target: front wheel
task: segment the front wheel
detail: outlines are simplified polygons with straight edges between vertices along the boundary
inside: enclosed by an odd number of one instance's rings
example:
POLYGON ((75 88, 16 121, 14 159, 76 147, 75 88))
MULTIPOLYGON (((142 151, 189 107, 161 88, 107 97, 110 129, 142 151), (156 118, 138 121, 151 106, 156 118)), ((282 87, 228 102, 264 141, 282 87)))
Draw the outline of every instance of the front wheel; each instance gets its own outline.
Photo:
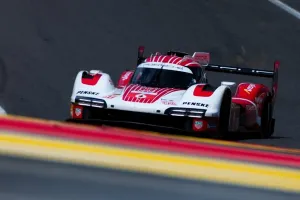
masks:
POLYGON ((228 137, 229 135, 229 123, 230 119, 231 101, 231 93, 230 91, 226 91, 223 97, 220 109, 219 121, 217 129, 217 137, 221 139, 224 139, 228 137))
POLYGON ((93 115, 92 110, 90 107, 83 107, 83 112, 82 119, 86 120, 93 119, 93 115))

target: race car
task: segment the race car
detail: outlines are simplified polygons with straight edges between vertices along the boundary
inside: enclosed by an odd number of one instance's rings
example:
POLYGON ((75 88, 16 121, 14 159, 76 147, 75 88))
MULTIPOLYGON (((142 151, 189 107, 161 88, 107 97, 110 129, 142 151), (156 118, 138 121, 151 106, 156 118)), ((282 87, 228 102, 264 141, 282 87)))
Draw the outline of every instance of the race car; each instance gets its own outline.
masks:
POLYGON ((115 87, 110 75, 100 70, 80 71, 76 77, 71 98, 70 121, 83 122, 90 120, 95 120, 105 124, 105 122, 119 122, 135 124, 141 124, 178 129, 200 136, 204 133, 208 133, 215 137, 224 138, 231 133, 256 132, 266 139, 274 133, 275 121, 273 113, 278 86, 278 79, 279 61, 275 61, 272 71, 266 70, 210 64, 210 52, 196 52, 191 55, 187 53, 176 51, 169 51, 163 54, 158 52, 147 57, 144 56, 144 47, 140 46, 138 50, 138 56, 136 68, 132 70, 126 70, 121 75, 115 87), (271 87, 257 83, 244 82, 237 85, 234 81, 224 81, 218 86, 210 85, 206 76, 207 71, 227 73, 270 78, 272 82, 271 87))

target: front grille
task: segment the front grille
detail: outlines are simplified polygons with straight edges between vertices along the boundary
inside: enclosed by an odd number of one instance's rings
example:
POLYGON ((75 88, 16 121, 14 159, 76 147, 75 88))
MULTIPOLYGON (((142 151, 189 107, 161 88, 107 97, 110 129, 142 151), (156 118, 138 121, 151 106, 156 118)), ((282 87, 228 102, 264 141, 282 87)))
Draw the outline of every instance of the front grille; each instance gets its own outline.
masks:
POLYGON ((206 110, 202 109, 198 109, 184 108, 170 108, 166 110, 165 114, 173 116, 184 117, 199 118, 203 118, 204 115, 206 110))
POLYGON ((106 102, 104 100, 92 98, 86 97, 82 97, 78 96, 77 98, 76 96, 75 103, 79 104, 77 105, 86 106, 98 108, 105 108, 106 106, 106 102))

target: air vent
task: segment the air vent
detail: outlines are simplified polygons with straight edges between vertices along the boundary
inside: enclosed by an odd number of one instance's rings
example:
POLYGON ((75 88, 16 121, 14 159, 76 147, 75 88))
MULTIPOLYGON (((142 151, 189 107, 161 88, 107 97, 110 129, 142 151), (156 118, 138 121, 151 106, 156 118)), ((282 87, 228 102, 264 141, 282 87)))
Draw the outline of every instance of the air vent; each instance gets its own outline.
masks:
POLYGON ((78 105, 85 106, 100 108, 105 108, 106 106, 106 104, 104 100, 91 98, 85 97, 77 97, 75 101, 78 105))
POLYGON ((182 108, 169 108, 166 112, 166 114, 173 116, 184 117, 198 118, 202 118, 204 115, 206 110, 202 109, 198 109, 182 108))

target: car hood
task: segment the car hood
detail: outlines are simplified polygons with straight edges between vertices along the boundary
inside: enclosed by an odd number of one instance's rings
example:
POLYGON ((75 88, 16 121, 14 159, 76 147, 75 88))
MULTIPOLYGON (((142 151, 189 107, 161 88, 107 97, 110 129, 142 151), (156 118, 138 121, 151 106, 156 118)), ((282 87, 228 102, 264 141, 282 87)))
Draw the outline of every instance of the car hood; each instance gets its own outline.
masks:
POLYGON ((182 95, 184 94, 185 90, 170 88, 162 88, 148 87, 137 85, 128 85, 124 90, 122 95, 122 99, 123 101, 140 103, 145 103, 149 104, 154 103, 158 103, 168 105, 176 105, 177 102, 181 100, 182 95))

